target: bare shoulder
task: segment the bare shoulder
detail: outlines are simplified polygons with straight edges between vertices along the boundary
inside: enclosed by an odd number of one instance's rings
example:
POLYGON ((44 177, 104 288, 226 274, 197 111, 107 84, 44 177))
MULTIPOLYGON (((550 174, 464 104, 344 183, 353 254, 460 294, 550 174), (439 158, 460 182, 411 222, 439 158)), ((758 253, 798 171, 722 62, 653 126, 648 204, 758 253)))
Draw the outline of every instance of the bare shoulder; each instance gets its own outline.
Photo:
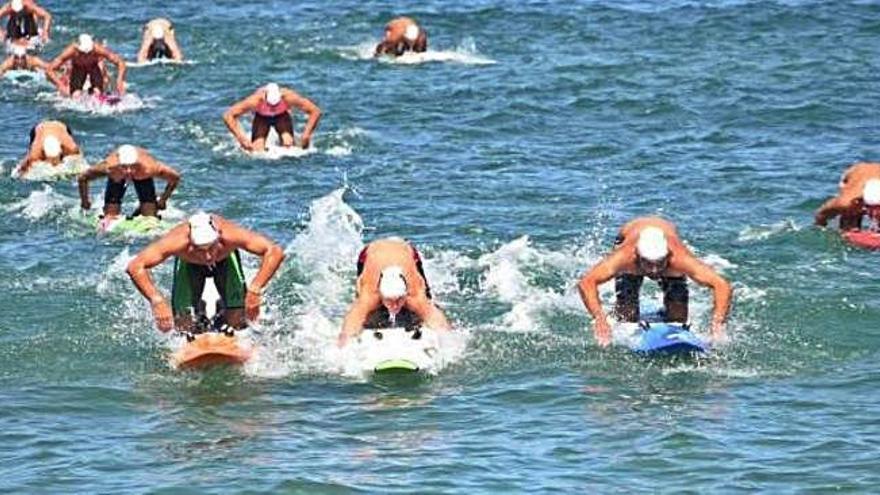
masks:
POLYGON ((213 220, 215 227, 219 230, 222 241, 238 246, 246 242, 256 234, 248 229, 230 220, 218 215, 212 215, 213 220))
POLYGON ((189 227, 187 222, 182 222, 173 228, 167 233, 149 246, 148 249, 154 249, 159 251, 165 256, 178 255, 185 251, 189 245, 189 227))

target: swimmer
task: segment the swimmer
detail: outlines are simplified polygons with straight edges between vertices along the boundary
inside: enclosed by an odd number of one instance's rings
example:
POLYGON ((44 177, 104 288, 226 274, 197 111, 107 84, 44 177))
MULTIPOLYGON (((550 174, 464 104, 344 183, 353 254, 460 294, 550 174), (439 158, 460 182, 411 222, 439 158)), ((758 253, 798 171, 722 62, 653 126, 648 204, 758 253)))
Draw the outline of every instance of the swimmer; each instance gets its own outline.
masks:
POLYGON ((815 224, 819 226, 827 226, 829 220, 839 216, 839 230, 844 231, 859 230, 863 229, 863 220, 867 219, 871 225, 867 226, 869 230, 880 230, 880 163, 861 162, 853 165, 843 173, 840 181, 838 194, 825 202, 817 211, 815 215, 815 224))
POLYGON ((117 67, 116 90, 120 96, 124 94, 126 65, 122 58, 102 44, 97 44, 89 34, 80 34, 77 43, 70 44, 50 65, 50 70, 57 71, 66 63, 70 61, 69 86, 61 92, 66 96, 79 97, 85 90, 86 79, 90 83, 89 93, 100 95, 105 92, 105 75, 102 69, 101 61, 108 61, 117 67))
POLYGON ((317 126, 321 116, 321 110, 310 100, 289 89, 280 87, 274 83, 270 83, 228 109, 223 118, 225 123, 243 149, 250 151, 266 151, 266 140, 271 128, 275 129, 284 147, 291 147, 295 146, 293 119, 290 110, 297 109, 309 116, 300 139, 301 149, 307 149, 310 145, 312 135, 317 126), (249 112, 254 113, 250 140, 245 134, 237 119, 249 112))
POLYGON ((0 31, 4 40, 8 42, 19 42, 24 41, 28 43, 33 39, 39 37, 43 44, 48 43, 52 19, 51 14, 31 0, 12 0, 0 8, 0 19, 9 16, 5 31, 0 31), (37 19, 42 19, 43 23, 42 30, 38 30, 37 19))
POLYGON ((144 149, 129 145, 123 145, 111 153, 101 162, 91 167, 79 175, 78 180, 81 206, 85 211, 91 208, 88 185, 90 181, 102 177, 107 177, 104 199, 103 218, 114 218, 121 215, 121 205, 129 182, 133 183, 137 194, 139 205, 133 215, 158 216, 158 211, 166 209, 168 200, 180 181, 181 175, 174 169, 158 161, 144 149), (156 192, 155 177, 167 181, 162 195, 157 199, 156 192))
POLYGON ((211 277, 220 296, 223 322, 236 329, 246 328, 247 321, 254 322, 258 320, 263 291, 285 258, 282 248, 267 238, 216 215, 199 212, 148 246, 127 265, 127 273, 143 296, 150 301, 154 318, 160 331, 166 332, 174 328, 183 332, 190 332, 194 327, 193 315, 202 312, 200 302, 206 278, 211 277), (151 270, 173 256, 175 260, 170 306, 151 278, 151 270), (239 249, 261 257, 260 268, 250 283, 246 285, 239 249))
POLYGON ((82 152, 75 141, 72 133, 67 125, 61 121, 47 120, 39 123, 30 130, 30 142, 27 154, 17 169, 23 176, 36 162, 45 162, 57 167, 62 164, 65 158, 73 156, 81 156, 82 152))
POLYGON ((445 315, 433 301, 431 291, 425 276, 420 254, 411 244, 396 238, 373 241, 361 251, 357 263, 356 298, 344 319, 342 330, 338 338, 338 346, 343 347, 352 338, 356 337, 365 328, 403 327, 413 331, 423 325, 437 331, 448 331, 450 327, 445 315))
POLYGON ((714 294, 714 308, 711 325, 713 341, 721 341, 725 338, 724 326, 730 309, 732 290, 730 284, 710 267, 696 258, 680 239, 673 224, 657 217, 642 217, 634 220, 623 226, 619 232, 613 251, 585 274, 579 282, 578 287, 583 303, 594 319, 594 334, 601 347, 611 344, 611 330, 599 296, 598 286, 614 278, 617 297, 614 313, 619 320, 627 322, 639 322, 639 295, 644 276, 658 282, 663 292, 665 321, 687 323, 689 293, 687 285, 687 278, 712 289, 714 294))
POLYGON ((158 18, 150 21, 144 26, 142 43, 137 55, 137 63, 143 63, 158 59, 165 59, 179 62, 183 60, 183 55, 176 40, 174 28, 170 20, 163 18, 158 18))
POLYGON ((427 32, 417 24, 413 19, 406 17, 399 17, 386 24, 383 39, 375 48, 375 56, 385 55, 400 56, 407 52, 423 53, 427 50, 427 32))

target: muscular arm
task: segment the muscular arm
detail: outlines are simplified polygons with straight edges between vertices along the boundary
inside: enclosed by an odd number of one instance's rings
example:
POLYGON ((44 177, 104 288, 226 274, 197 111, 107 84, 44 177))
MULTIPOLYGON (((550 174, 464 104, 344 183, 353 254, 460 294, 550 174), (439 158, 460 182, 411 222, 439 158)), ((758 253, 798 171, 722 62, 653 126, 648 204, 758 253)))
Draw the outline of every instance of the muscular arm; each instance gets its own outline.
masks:
POLYGON ((714 304, 712 324, 713 335, 718 336, 723 335, 723 326, 729 313, 732 296, 732 288, 729 282, 707 265, 688 253, 676 263, 678 269, 698 283, 713 290, 714 298, 714 304))
POLYGON ((815 215, 815 224, 821 226, 826 226, 829 221, 834 218, 847 212, 854 205, 854 201, 859 198, 859 194, 847 193, 843 193, 830 199, 823 204, 817 211, 815 215))
POLYGON ((70 134, 65 133, 61 139, 62 145, 62 151, 65 156, 75 155, 82 154, 81 150, 70 134))
POLYGON ((418 53, 422 53, 427 51, 427 34, 424 28, 420 28, 420 33, 413 46, 413 51, 418 53))
POLYGON ((179 183, 181 177, 180 173, 171 167, 154 160, 157 168, 156 176, 166 181, 166 186, 159 200, 160 204, 164 204, 168 200, 179 183))
POLYGON ((76 48, 73 46, 69 46, 59 54, 49 65, 48 70, 54 72, 59 70, 61 66, 74 56, 76 52, 76 48))
POLYGON ((360 333, 370 313, 382 303, 376 294, 370 293, 356 299, 350 308, 344 319, 340 339, 343 341, 356 336, 360 333))
POLYGON ((48 41, 49 37, 52 20, 51 14, 46 10, 41 7, 37 6, 35 3, 31 3, 31 7, 36 18, 43 18, 43 26, 42 30, 41 37, 44 42, 48 41))
POLYGON ((117 91, 121 96, 124 92, 125 88, 124 84, 126 71, 126 65, 123 59, 113 51, 108 49, 105 47, 100 47, 99 55, 103 56, 117 67, 117 79, 116 83, 117 91))
POLYGON ((78 185, 81 202, 84 205, 89 204, 89 195, 88 184, 90 181, 107 175, 107 167, 105 163, 101 162, 81 173, 78 177, 78 185))
POLYGON ((293 91, 285 90, 284 95, 285 102, 289 105, 298 109, 309 116, 301 138, 303 148, 307 148, 313 133, 317 126, 322 114, 320 108, 309 99, 301 96, 293 91))
POLYGON ((41 158, 42 152, 41 141, 40 136, 35 136, 35 140, 31 143, 25 156, 17 167, 18 174, 25 174, 35 162, 41 158))
POLYGON ((241 116, 255 108, 260 96, 256 93, 233 105, 224 113, 223 118, 224 122, 237 141, 243 146, 250 141, 245 134, 238 120, 241 116))
POLYGON ((147 61, 148 52, 150 47, 152 43, 152 37, 150 31, 150 26, 148 23, 143 29, 142 38, 142 42, 136 56, 137 63, 143 63, 147 61))
POLYGON ((168 46, 172 56, 172 59, 179 62, 183 60, 183 54, 177 42, 173 27, 169 27, 168 33, 166 33, 166 43, 168 46))
POLYGON ((285 257, 283 251, 280 246, 263 236, 247 230, 228 221, 224 221, 221 228, 224 235, 234 245, 262 258, 260 269, 250 283, 250 287, 257 290, 262 290, 274 275, 285 257))
POLYGON ((425 326, 434 330, 443 331, 448 331, 451 327, 444 313, 433 302, 423 295, 417 298, 413 298, 407 305, 422 321, 425 326))
POLYGON ((816 211, 814 220, 816 225, 825 227, 827 225, 828 221, 841 214, 844 208, 840 204, 840 198, 836 196, 831 198, 821 205, 819 209, 816 211))
POLYGON ((186 227, 176 227, 167 235, 149 245, 133 259, 129 263, 126 271, 141 294, 154 304, 164 299, 161 292, 157 289, 150 275, 150 270, 164 261, 168 258, 186 247, 186 235, 182 230, 186 227))
POLYGON ((605 322, 607 317, 603 309, 598 289, 600 285, 610 280, 616 275, 623 263, 623 254, 619 249, 601 261, 582 277, 578 285, 578 289, 582 300, 586 308, 593 318, 597 321, 605 322))

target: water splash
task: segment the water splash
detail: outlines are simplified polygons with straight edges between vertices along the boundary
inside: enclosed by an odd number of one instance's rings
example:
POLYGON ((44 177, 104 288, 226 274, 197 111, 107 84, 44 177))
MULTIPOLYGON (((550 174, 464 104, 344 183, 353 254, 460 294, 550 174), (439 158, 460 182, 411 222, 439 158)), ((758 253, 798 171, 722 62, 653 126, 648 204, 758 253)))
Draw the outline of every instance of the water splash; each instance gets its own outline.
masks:
POLYGON ((68 207, 73 201, 57 193, 48 185, 44 185, 43 189, 38 191, 32 191, 27 198, 3 207, 4 211, 11 213, 17 212, 23 217, 31 221, 35 221, 45 218, 53 212, 68 207))
POLYGON ((131 93, 127 93, 121 97, 118 103, 110 104, 105 103, 94 97, 89 96, 78 98, 68 98, 55 94, 39 99, 49 99, 53 101, 56 108, 60 110, 67 110, 104 116, 136 111, 148 106, 146 101, 142 100, 137 94, 131 93))
MULTIPOLYGON (((309 219, 305 228, 288 246, 286 251, 302 280, 294 284, 294 294, 303 302, 293 314, 285 315, 285 320, 293 324, 294 331, 288 345, 296 350, 286 353, 298 357, 300 370, 312 373, 340 374, 352 378, 365 378, 371 369, 360 345, 351 344, 340 350, 335 344, 341 325, 341 319, 353 297, 354 263, 364 244, 362 238, 363 220, 344 200, 346 189, 340 188, 313 202, 309 210, 309 219)), ((437 338, 438 351, 423 368, 428 372, 436 373, 463 354, 467 339, 467 332, 455 332, 437 338)), ((427 256, 424 260, 427 273, 435 273, 439 267, 427 256)))

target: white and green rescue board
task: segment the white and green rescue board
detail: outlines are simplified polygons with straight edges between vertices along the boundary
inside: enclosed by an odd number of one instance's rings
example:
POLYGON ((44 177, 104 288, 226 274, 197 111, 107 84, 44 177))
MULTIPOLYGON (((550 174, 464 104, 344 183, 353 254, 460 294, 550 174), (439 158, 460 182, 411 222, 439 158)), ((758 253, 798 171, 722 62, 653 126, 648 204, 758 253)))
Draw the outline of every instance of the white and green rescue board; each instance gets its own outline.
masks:
POLYGON ((430 330, 407 331, 403 328, 389 328, 385 329, 365 329, 357 341, 358 352, 365 370, 374 373, 408 373, 424 371, 430 367, 437 352, 437 338, 430 330))

